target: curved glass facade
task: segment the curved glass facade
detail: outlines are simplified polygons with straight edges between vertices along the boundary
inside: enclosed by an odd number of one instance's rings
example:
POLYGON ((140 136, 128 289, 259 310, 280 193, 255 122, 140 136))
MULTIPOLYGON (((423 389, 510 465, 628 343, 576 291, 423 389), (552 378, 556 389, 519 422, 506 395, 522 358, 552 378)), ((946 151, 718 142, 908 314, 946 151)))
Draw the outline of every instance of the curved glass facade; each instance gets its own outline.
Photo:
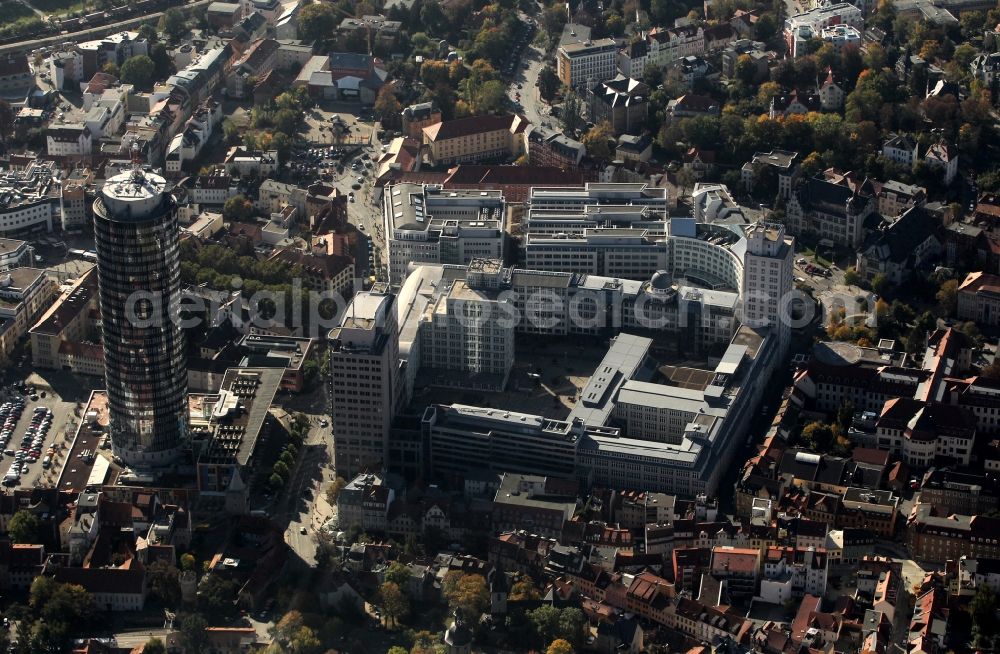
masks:
POLYGON ((187 409, 187 378, 184 335, 178 324, 170 318, 180 299, 180 274, 176 207, 170 194, 160 193, 159 202, 145 203, 140 213, 98 197, 94 206, 94 221, 103 330, 106 382, 109 399, 110 431, 113 450, 126 464, 144 467, 166 465, 175 461, 185 440, 187 409))

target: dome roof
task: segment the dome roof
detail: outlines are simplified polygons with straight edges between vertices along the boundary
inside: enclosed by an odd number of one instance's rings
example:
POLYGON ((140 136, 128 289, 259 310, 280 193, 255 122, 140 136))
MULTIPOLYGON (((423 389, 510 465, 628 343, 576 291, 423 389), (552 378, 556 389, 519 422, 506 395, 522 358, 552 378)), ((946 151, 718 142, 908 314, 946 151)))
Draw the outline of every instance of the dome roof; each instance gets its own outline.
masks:
POLYGON ((666 290, 670 288, 672 284, 672 280, 670 276, 666 271, 660 270, 653 275, 650 281, 651 288, 657 290, 666 290))

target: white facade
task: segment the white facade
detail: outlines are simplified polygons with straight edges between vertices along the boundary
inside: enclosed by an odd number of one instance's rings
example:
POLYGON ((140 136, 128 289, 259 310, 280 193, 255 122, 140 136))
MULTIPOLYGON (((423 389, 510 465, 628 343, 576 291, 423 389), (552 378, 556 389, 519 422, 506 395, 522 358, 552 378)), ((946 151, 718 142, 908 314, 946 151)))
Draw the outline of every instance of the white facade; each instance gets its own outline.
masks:
POLYGON ((614 77, 616 73, 616 60, 618 52, 617 45, 613 39, 602 39, 598 41, 564 45, 557 50, 557 74, 564 84, 572 88, 576 88, 591 82, 600 82, 614 77))
POLYGON ((861 32, 857 28, 850 25, 840 24, 826 27, 821 30, 819 37, 824 41, 831 44, 836 52, 839 53, 846 47, 860 47, 862 40, 861 32))
POLYGON ((389 261, 389 275, 391 284, 401 284, 411 263, 469 264, 475 259, 502 259, 504 248, 503 222, 506 206, 501 191, 446 191, 438 186, 407 184, 388 186, 383 197, 384 230, 389 261))
POLYGON ((793 283, 794 239, 785 235, 783 224, 758 222, 746 229, 747 248, 744 260, 744 322, 751 325, 765 326, 777 330, 782 350, 787 347, 790 337, 790 325, 791 311, 789 304, 793 283))
POLYGON ((331 414, 335 446, 335 467, 340 475, 379 470, 388 460, 389 429, 402 396, 399 378, 397 328, 392 295, 376 292, 362 292, 355 296, 344 312, 340 326, 331 332, 330 359, 332 409, 331 414))
POLYGON ((893 135, 887 140, 883 146, 882 153, 885 158, 897 164, 906 168, 911 169, 915 167, 918 160, 918 145, 915 139, 907 135, 893 135))
POLYGON ((793 58, 800 56, 799 47, 811 38, 818 37, 825 28, 836 25, 843 25, 852 27, 860 31, 864 28, 863 11, 853 4, 842 2, 821 6, 787 18, 785 22, 784 31, 787 47, 793 58))

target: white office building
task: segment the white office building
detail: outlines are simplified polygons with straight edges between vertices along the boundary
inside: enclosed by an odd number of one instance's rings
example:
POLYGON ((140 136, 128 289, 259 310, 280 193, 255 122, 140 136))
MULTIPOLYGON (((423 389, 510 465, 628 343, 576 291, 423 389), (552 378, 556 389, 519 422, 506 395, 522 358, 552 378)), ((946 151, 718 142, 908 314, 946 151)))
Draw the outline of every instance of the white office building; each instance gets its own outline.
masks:
POLYGON ((387 293, 374 290, 357 294, 345 310, 340 325, 330 332, 330 385, 331 411, 335 450, 335 465, 338 475, 349 476, 359 472, 380 470, 388 459, 389 428, 402 399, 398 360, 398 346, 394 297, 387 293))
POLYGON ((746 229, 746 253, 744 259, 744 293, 743 322, 754 327, 769 327, 776 333, 783 352, 788 345, 790 337, 791 295, 793 286, 794 238, 786 236, 783 224, 758 222, 746 229))
POLYGON ((411 263, 438 263, 467 265, 477 258, 502 259, 504 252, 504 235, 503 224, 506 207, 502 192, 465 190, 447 191, 438 185, 398 184, 387 187, 383 197, 383 213, 386 250, 388 254, 390 283, 397 286, 404 279, 411 263))

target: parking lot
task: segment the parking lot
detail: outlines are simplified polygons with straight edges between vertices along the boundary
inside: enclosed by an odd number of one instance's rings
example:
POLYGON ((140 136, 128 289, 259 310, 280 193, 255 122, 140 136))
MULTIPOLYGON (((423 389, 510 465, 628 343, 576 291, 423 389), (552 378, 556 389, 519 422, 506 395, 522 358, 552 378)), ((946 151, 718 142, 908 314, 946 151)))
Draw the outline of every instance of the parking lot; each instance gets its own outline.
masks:
POLYGON ((357 228, 359 235, 356 244, 357 276, 362 279, 372 275, 379 277, 383 269, 382 253, 380 247, 381 215, 380 208, 374 205, 372 187, 377 171, 377 161, 384 149, 377 137, 378 125, 371 113, 357 105, 325 103, 308 112, 298 136, 307 142, 297 146, 289 162, 290 175, 299 183, 318 181, 334 187, 342 194, 348 196, 348 222, 357 228))
MULTIPOLYGON (((78 405, 75 399, 63 399, 44 378, 33 372, 24 379, 26 388, 34 387, 35 394, 23 393, 7 385, 0 392, 1 402, 10 402, 19 397, 24 403, 23 412, 15 422, 8 438, 2 440, 4 444, 0 451, 0 470, 5 474, 10 470, 15 459, 9 452, 16 452, 24 448, 26 452, 22 465, 26 467, 17 479, 5 483, 5 485, 29 488, 46 483, 55 483, 60 468, 68 451, 77 423, 76 413, 78 405), (47 420, 49 426, 43 434, 38 430, 31 430, 30 436, 42 435, 40 441, 22 440, 28 434, 36 409, 46 409, 52 414, 47 420), (34 461, 25 456, 37 441, 38 456, 34 461), (47 455, 51 456, 50 464, 43 464, 47 455)), ((44 418, 46 414, 39 413, 44 418)))

